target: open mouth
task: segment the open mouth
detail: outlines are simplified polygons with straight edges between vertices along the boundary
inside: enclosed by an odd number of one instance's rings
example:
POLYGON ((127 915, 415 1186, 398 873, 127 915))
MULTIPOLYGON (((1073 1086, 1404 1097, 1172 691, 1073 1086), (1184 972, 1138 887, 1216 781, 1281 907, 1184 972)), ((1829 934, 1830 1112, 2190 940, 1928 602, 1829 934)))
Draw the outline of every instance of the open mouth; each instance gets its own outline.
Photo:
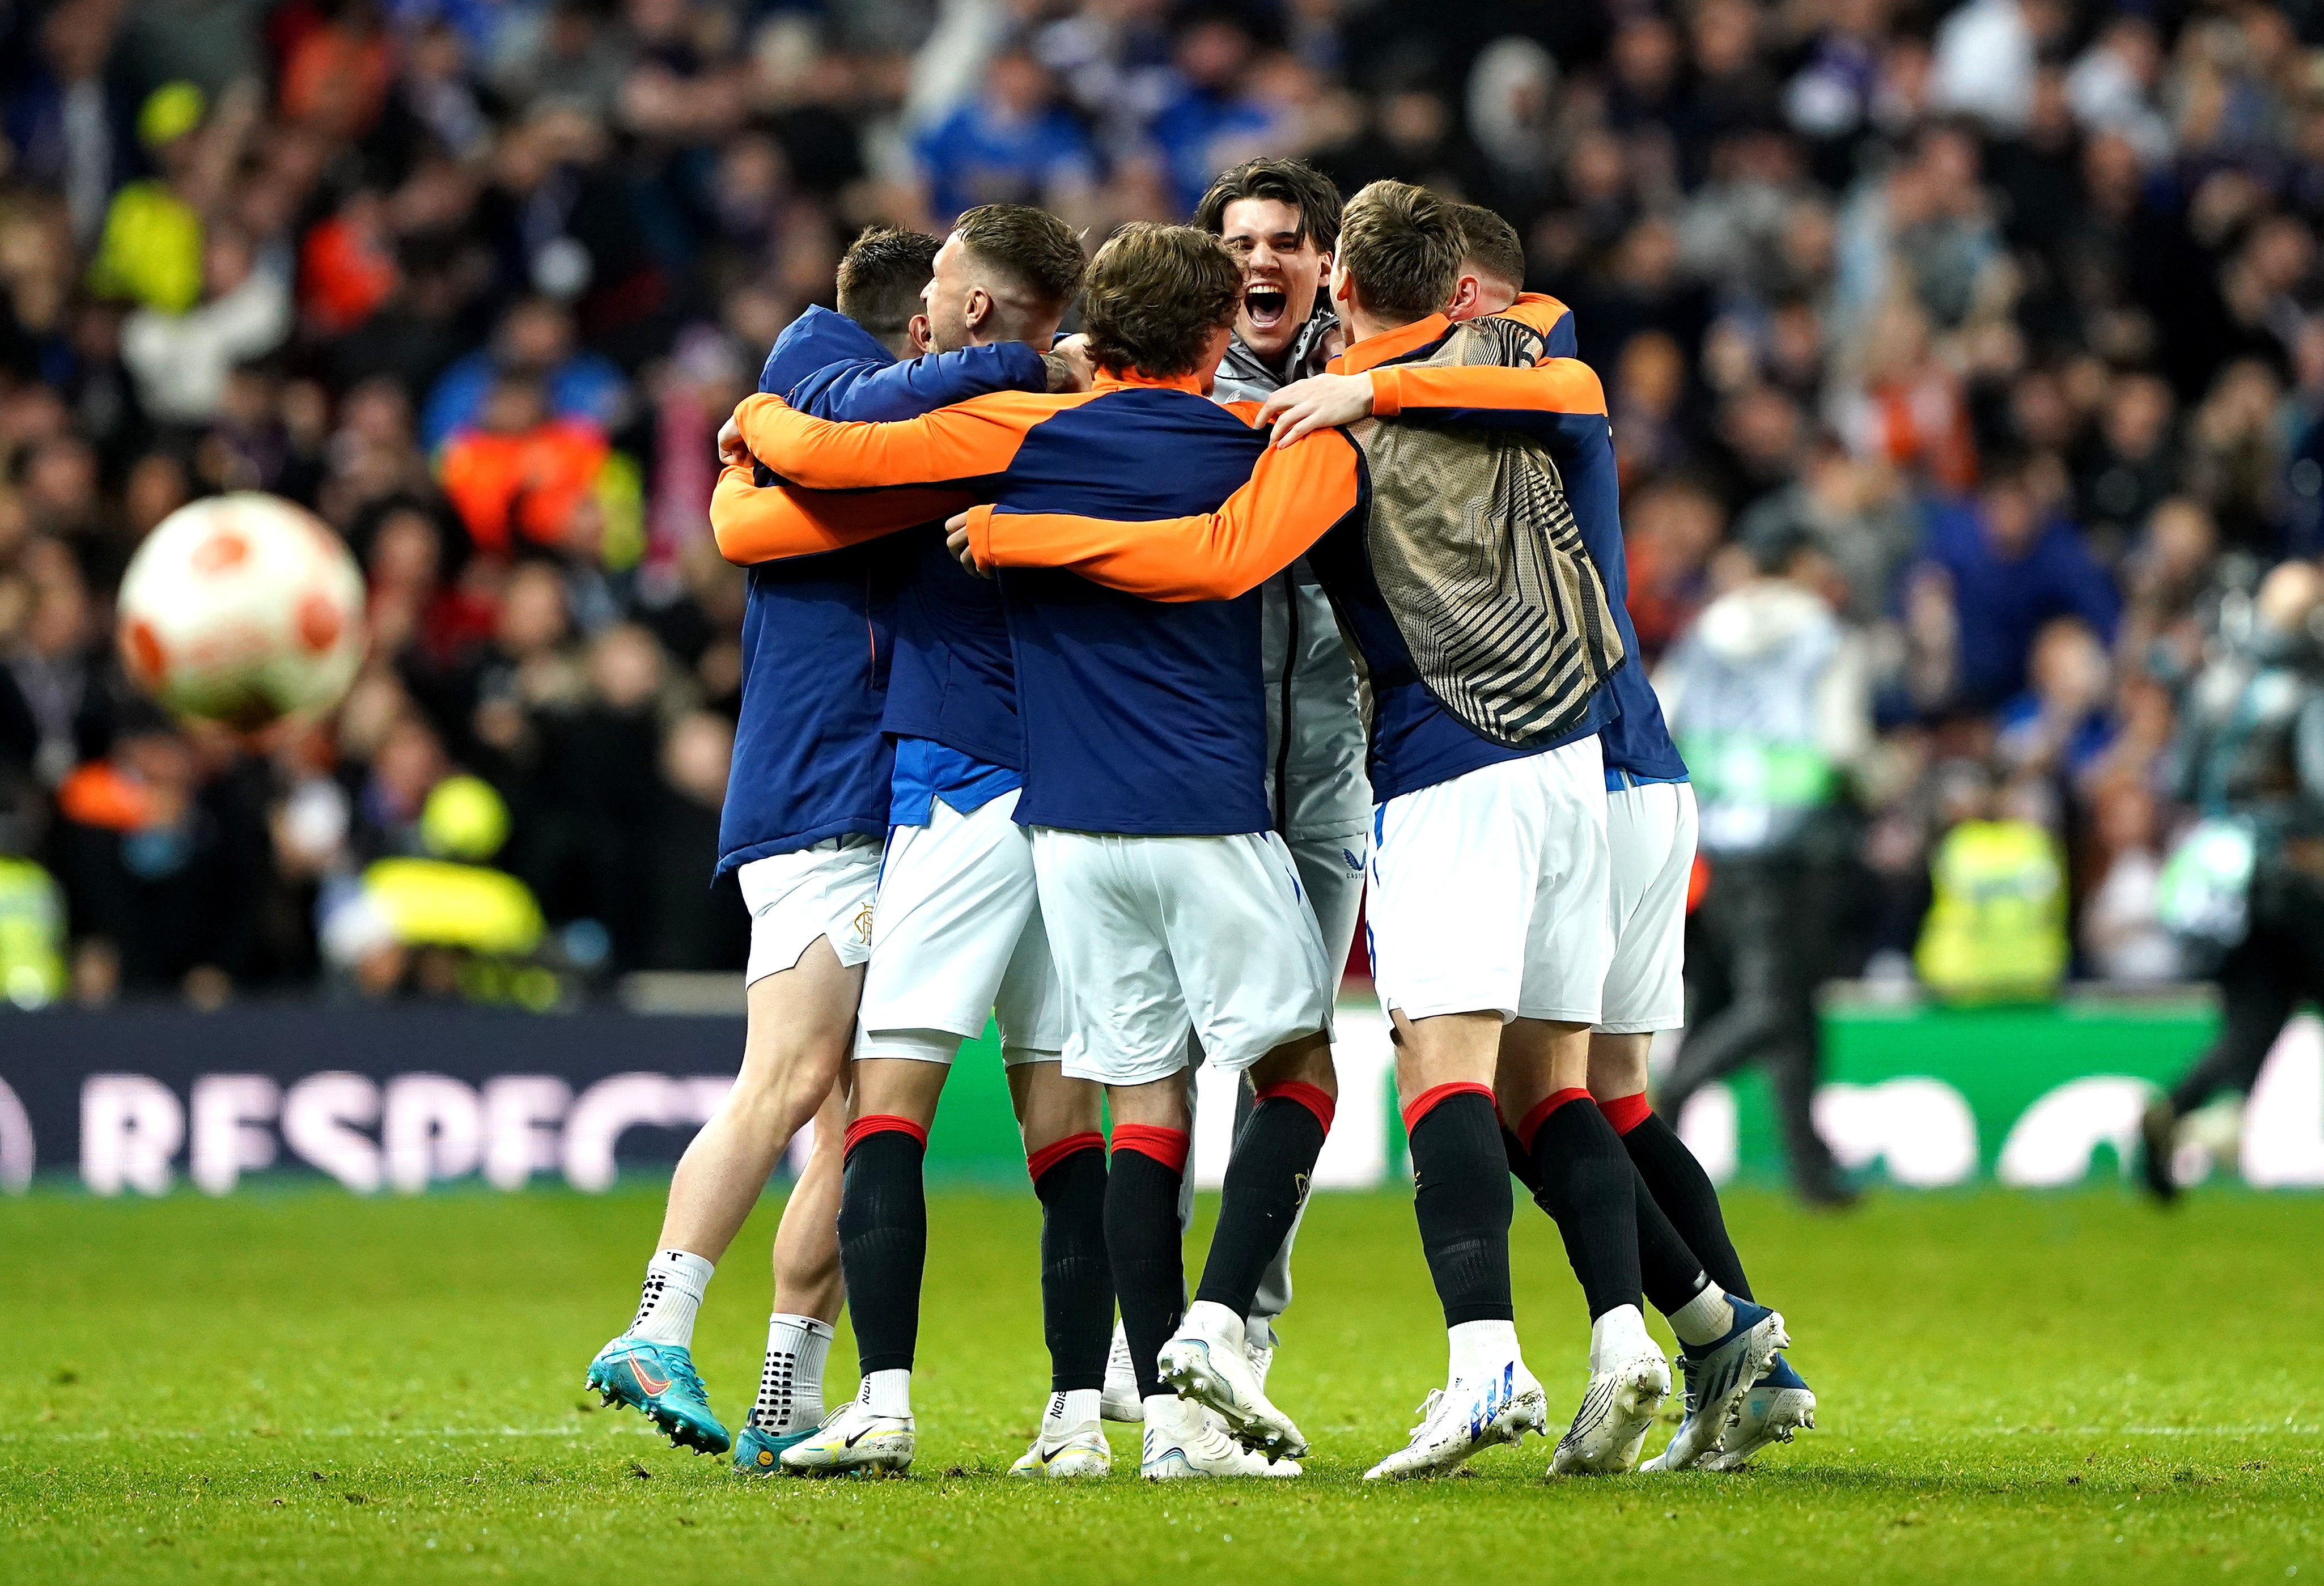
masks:
POLYGON ((1243 305, 1246 315, 1253 328, 1268 329, 1279 324, 1287 311, 1287 294, 1277 286, 1254 285, 1246 290, 1243 305))

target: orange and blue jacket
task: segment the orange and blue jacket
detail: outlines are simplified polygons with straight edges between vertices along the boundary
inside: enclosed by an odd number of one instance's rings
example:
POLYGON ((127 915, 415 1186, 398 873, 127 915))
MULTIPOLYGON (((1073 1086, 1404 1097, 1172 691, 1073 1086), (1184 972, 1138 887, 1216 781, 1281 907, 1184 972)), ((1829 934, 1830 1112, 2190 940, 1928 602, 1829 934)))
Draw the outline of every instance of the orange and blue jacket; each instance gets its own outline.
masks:
MULTIPOLYGON (((1567 733, 1546 744, 1517 750, 1488 741, 1445 709, 1417 676, 1409 650, 1374 577, 1366 544, 1369 483, 1362 453, 1343 431, 1323 431, 1263 455, 1248 483, 1214 512, 1136 522, 981 505, 970 513, 970 544, 981 565, 1004 569, 1056 567, 1157 600, 1213 600, 1250 587, 1304 552, 1369 669, 1374 699, 1369 773, 1378 803, 1497 762, 1545 752, 1596 732, 1627 757, 1620 768, 1640 781, 1685 777, 1638 664, 1627 659, 1567 733)), ((1602 580, 1628 657, 1638 654, 1623 603, 1626 586, 1612 447, 1601 384, 1585 364, 1549 355, 1549 331, 1570 317, 1554 300, 1527 297, 1503 316, 1535 332, 1540 341, 1531 366, 1408 366, 1440 348, 1453 327, 1440 314, 1352 345, 1335 367, 1342 373, 1372 373, 1375 418, 1515 432, 1541 441, 1555 458, 1586 548, 1602 580)))
MULTIPOLYGON (((992 393, 902 423, 844 425, 810 419, 768 395, 746 398, 735 416, 751 454, 794 489, 758 489, 740 468, 722 478, 712 517, 723 552, 734 560, 837 549, 980 501, 1012 512, 1141 520, 1213 512, 1247 481, 1267 442, 1248 403, 1240 413, 1208 401, 1191 379, 1156 380, 1130 374, 1102 376, 1088 393, 992 393)), ((1001 578, 1025 752, 1024 784, 1015 815, 1020 824, 1124 834, 1228 834, 1268 830, 1259 597, 1245 588, 1220 597, 1159 602, 1057 570, 1027 568, 1001 578)))

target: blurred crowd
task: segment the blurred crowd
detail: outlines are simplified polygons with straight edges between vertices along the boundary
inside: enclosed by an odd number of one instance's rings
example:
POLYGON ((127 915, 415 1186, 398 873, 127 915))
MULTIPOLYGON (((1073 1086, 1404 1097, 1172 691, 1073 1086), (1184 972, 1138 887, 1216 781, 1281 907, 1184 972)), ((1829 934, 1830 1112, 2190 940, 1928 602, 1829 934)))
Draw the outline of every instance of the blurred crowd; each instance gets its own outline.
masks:
POLYGON ((988 199, 1045 203, 1099 240, 1127 219, 1185 217, 1215 171, 1257 152, 1306 155, 1349 190, 1379 176, 1417 181, 1498 208, 1526 241, 1532 286, 1566 300, 1614 412, 1637 626, 1653 661, 1782 543, 1812 550, 1783 565, 1838 610, 1849 633, 1856 863, 1843 972, 1907 977, 1941 885, 1943 844, 1966 824, 2040 834, 2073 973, 2152 981, 2180 972, 2153 906, 2160 859, 2183 815, 2170 752, 2181 696, 2270 565, 2324 550, 2324 348, 2315 227, 2324 214, 2324 4, 1949 0, 0 0, 0 935, 60 908, 67 959, 53 989, 79 998, 326 982, 368 993, 462 990, 456 973, 329 928, 336 885, 376 857, 440 853, 430 795, 478 778, 505 811, 481 851, 538 899, 547 957, 571 984, 632 969, 739 967, 742 911, 708 883, 736 702, 741 584, 707 534, 715 429, 791 316, 828 296, 838 252, 875 219, 932 228, 988 199), (306 503, 346 537, 370 577, 374 659, 335 718, 255 754, 174 729, 128 695, 111 654, 109 595, 142 534, 196 495, 249 487, 306 503))

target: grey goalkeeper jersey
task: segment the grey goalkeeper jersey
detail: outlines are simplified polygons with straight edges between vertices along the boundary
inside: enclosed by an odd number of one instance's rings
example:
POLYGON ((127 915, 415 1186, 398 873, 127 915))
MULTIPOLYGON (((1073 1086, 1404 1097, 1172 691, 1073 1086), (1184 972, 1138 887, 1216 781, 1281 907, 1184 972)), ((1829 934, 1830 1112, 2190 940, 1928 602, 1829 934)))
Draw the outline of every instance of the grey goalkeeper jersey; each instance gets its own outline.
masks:
MULTIPOLYGON (((1366 774, 1366 734, 1356 673, 1332 605, 1303 558, 1262 586, 1262 645, 1269 736, 1268 796, 1277 831, 1288 842, 1345 836, 1369 827, 1372 799, 1366 774)), ((1213 395, 1220 401, 1261 401, 1285 384, 1324 372, 1327 337, 1339 324, 1333 314, 1320 307, 1298 332, 1280 378, 1236 337, 1217 373, 1213 395)))

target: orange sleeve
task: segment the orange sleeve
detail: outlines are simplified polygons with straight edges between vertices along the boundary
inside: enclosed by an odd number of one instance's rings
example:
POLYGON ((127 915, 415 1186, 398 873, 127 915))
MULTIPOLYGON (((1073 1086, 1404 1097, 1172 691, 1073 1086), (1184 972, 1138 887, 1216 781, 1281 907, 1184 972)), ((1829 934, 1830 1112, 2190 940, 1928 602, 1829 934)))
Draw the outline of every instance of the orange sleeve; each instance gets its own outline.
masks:
POLYGON ((907 421, 882 423, 830 421, 800 413, 772 394, 758 393, 742 399, 733 415, 746 447, 754 456, 789 483, 815 489, 843 490, 966 482, 1002 473, 1012 460, 1026 431, 1074 400, 1075 392, 1061 398, 1006 391, 980 397, 907 421))
POLYGON ((1578 359, 1558 358, 1525 369, 1491 365, 1392 365, 1373 369, 1374 418, 1437 418, 1484 425, 1500 423, 1515 428, 1582 415, 1606 415, 1603 388, 1596 373, 1578 359))
POLYGON ((1526 292, 1519 295, 1509 307, 1494 317, 1511 319, 1547 337, 1560 321, 1567 318, 1572 310, 1562 301, 1546 294, 1526 292))
POLYGON ((711 502, 710 519, 720 553, 730 562, 742 566, 824 553, 951 516, 973 498, 962 492, 914 487, 852 495, 755 484, 748 466, 730 466, 723 470, 711 502))
POLYGON ((1360 454, 1342 430, 1317 431, 1287 447, 1262 452, 1250 479, 1213 513, 1141 522, 1124 522, 1065 514, 995 513, 988 504, 969 512, 969 545, 981 567, 1065 568, 1100 584, 1153 600, 1180 602, 1225 599, 1242 595, 1296 559, 1328 530, 1365 504, 1367 489, 1360 454))

